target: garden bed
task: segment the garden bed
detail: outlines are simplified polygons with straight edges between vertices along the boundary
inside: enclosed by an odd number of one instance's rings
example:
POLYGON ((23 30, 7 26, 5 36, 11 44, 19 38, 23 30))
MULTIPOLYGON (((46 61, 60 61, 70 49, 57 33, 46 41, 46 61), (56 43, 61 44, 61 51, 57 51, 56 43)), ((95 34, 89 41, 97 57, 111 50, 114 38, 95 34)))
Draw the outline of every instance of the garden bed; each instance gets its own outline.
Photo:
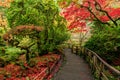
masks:
POLYGON ((29 65, 25 63, 21 64, 22 65, 18 64, 20 65, 13 63, 11 63, 7 65, 2 68, 0 68, 0 80, 41 80, 45 79, 50 80, 58 70, 61 64, 62 60, 62 56, 59 54, 46 54, 48 55, 44 55, 40 57, 33 58, 31 59, 31 63, 29 65))

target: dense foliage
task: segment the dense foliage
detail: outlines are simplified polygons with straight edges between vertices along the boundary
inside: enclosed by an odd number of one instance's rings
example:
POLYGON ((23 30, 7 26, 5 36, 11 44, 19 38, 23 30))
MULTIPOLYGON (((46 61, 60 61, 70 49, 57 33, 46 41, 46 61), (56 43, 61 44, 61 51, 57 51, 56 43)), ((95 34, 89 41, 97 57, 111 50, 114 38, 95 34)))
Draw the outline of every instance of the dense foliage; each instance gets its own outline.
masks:
POLYGON ((116 20, 117 21, 119 19, 120 15, 119 16, 120 12, 120 8, 115 8, 111 6, 110 5, 109 0, 85 0, 81 1, 75 0, 68 6, 63 8, 62 12, 61 13, 68 22, 69 24, 68 23, 68 28, 71 30, 75 28, 77 28, 77 32, 79 30, 80 33, 81 31, 81 29, 87 29, 85 28, 89 25, 85 24, 89 22, 87 21, 98 21, 102 24, 108 24, 109 26, 109 22, 107 21, 111 20, 112 24, 117 26, 116 20))
MULTIPOLYGON (((48 54, 49 52, 53 52, 58 50, 60 44, 65 43, 63 42, 69 39, 69 35, 66 26, 66 22, 64 18, 59 15, 59 8, 56 1, 52 0, 45 0, 47 1, 41 0, 15 0, 13 1, 12 1, 9 7, 4 8, 3 13, 5 10, 5 15, 7 19, 8 23, 8 27, 10 27, 10 29, 5 30, 4 27, 0 27, 0 63, 3 62, 2 64, 7 65, 3 63, 9 63, 13 62, 17 60, 23 55, 25 59, 25 62, 30 63, 30 59, 33 57, 37 57, 44 54, 48 54)), ((2 6, 1 9, 3 9, 2 6)))
MULTIPOLYGON (((46 77, 51 78, 53 74, 53 69, 57 64, 61 65, 60 64, 55 62, 61 59, 59 54, 56 53, 60 53, 59 51, 59 47, 61 47, 61 44, 65 41, 69 39, 69 34, 66 27, 66 20, 62 17, 60 16, 59 12, 60 9, 57 4, 57 1, 53 0, 13 0, 10 5, 6 7, 7 0, 6 3, 5 1, 3 5, 6 8, 0 7, 0 8, 3 14, 4 14, 5 11, 5 15, 7 19, 8 25, 6 26, 0 26, 0 79, 11 80, 24 80, 29 79, 33 80, 35 78, 39 76, 40 77, 43 79, 43 77, 48 78, 46 77), (10 29, 7 28, 10 27, 10 29)), ((3 16, 2 19, 3 21, 3 16)), ((1 2, 0 4, 1 6, 1 2)))
POLYGON ((12 28, 13 28, 19 25, 31 25, 31 24, 39 26, 43 28, 43 30, 40 34, 39 32, 34 35, 37 35, 37 37, 39 41, 36 43, 39 45, 39 49, 38 53, 45 54, 43 53, 48 53, 50 51, 54 51, 52 50, 57 49, 57 45, 61 44, 62 43, 66 40, 68 39, 68 34, 67 30, 65 26, 65 21, 59 14, 59 9, 56 2, 53 0, 49 1, 51 0, 43 1, 45 0, 40 1, 36 0, 38 1, 32 0, 16 0, 12 2, 10 8, 7 9, 6 14, 8 21, 9 26, 12 28))
POLYGON ((98 22, 94 22, 94 28, 93 26, 94 31, 93 29, 93 34, 90 39, 89 39, 85 45, 85 47, 86 47, 94 51, 100 55, 100 56, 106 60, 111 63, 112 61, 120 56, 120 50, 119 52, 120 48, 120 41, 119 43, 120 39, 120 27, 111 27, 106 25, 102 25, 96 28, 96 26, 100 25, 100 23, 98 22))

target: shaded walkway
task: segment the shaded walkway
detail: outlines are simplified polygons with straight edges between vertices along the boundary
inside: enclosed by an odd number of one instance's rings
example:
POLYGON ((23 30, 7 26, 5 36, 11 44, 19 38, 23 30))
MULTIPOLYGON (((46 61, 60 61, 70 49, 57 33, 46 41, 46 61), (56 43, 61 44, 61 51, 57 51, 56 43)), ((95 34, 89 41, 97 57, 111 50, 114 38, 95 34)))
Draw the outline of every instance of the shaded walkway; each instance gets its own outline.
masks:
POLYGON ((62 68, 61 66, 61 68, 54 78, 54 80, 93 80, 91 73, 91 72, 88 65, 87 65, 83 59, 78 56, 74 54, 72 54, 70 49, 65 49, 64 51, 66 58, 66 62, 63 66, 62 68))

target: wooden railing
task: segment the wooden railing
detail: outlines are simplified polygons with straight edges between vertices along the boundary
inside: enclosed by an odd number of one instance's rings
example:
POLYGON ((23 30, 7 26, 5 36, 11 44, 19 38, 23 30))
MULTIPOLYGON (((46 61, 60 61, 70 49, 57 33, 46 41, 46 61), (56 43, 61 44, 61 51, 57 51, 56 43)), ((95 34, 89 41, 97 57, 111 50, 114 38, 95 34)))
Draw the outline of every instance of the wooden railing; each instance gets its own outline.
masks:
POLYGON ((72 49, 73 53, 79 54, 79 55, 83 56, 83 58, 87 61, 91 68, 91 70, 95 78, 95 80, 120 80, 120 71, 116 69, 110 65, 106 62, 94 52, 86 48, 77 46, 73 46, 72 49))

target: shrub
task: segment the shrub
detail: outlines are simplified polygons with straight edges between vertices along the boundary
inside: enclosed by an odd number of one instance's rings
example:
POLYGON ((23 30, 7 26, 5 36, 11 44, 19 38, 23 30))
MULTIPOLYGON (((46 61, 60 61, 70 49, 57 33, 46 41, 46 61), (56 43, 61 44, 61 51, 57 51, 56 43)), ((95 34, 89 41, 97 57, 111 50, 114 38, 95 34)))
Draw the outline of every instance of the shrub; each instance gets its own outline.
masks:
MULTIPOLYGON (((120 50, 119 52, 120 48, 120 27, 118 27, 112 26, 114 27, 104 25, 104 26, 101 27, 103 28, 98 28, 98 29, 94 27, 93 29, 94 29, 93 35, 91 37, 86 43, 85 46, 86 47, 96 52, 97 53, 103 58, 109 62, 112 62, 112 60, 117 58, 120 54, 120 50)), ((95 26, 97 26, 96 24, 95 26)))
POLYGON ((20 48, 13 47, 8 46, 4 47, 0 47, 0 53, 1 51, 0 56, 0 62, 3 61, 5 62, 3 63, 4 65, 9 63, 12 62, 16 61, 19 57, 21 54, 25 53, 25 51, 20 49, 20 48))
MULTIPOLYGON (((16 0, 12 2, 10 7, 6 10, 6 14, 9 26, 12 28, 15 28, 16 26, 23 25, 29 25, 33 24, 31 25, 41 26, 43 27, 43 31, 39 33, 32 34, 32 37, 37 36, 37 40, 38 52, 41 56, 44 52, 45 54, 48 53, 50 51, 52 51, 57 48, 57 45, 59 45, 63 43, 64 41, 68 39, 68 35, 66 27, 66 22, 59 14, 59 9, 56 1, 52 0, 45 0, 47 1, 41 0, 43 1, 37 0, 38 1, 32 0, 16 0)), ((30 34, 29 36, 31 36, 30 34)))

